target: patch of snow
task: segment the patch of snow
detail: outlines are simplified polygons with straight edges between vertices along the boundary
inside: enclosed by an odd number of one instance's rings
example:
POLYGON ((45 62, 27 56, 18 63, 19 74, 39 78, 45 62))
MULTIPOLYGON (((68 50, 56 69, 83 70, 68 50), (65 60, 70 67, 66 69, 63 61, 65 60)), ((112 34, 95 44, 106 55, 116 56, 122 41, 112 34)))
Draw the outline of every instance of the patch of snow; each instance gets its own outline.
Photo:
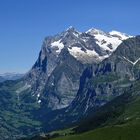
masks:
POLYGON ((37 94, 37 98, 41 97, 40 96, 40 94, 37 94))
POLYGON ((130 117, 128 117, 123 120, 128 120, 132 118, 130 117))
POLYGON ((95 28, 92 28, 87 31, 85 32, 88 33, 91 35, 102 34, 107 34, 103 31, 95 28))
POLYGON ((75 32, 72 33, 77 37, 79 37, 79 34, 75 32))
POLYGON ((86 103, 86 106, 84 112, 85 114, 87 110, 88 110, 90 101, 90 97, 89 97, 86 103))
POLYGON ((99 54, 94 51, 96 50, 90 50, 86 49, 85 51, 81 50, 81 48, 77 47, 71 47, 73 48, 68 48, 69 51, 71 55, 78 59, 78 60, 86 58, 89 59, 93 58, 91 59, 95 59, 99 61, 105 60, 104 59, 109 57, 109 55, 100 56, 99 54))
POLYGON ((120 45, 122 41, 120 40, 116 37, 108 36, 100 34, 96 34, 98 35, 94 35, 96 40, 98 40, 96 42, 102 49, 111 51, 111 52, 115 50, 116 50, 116 48, 120 45), (107 46, 111 45, 112 47, 112 49, 107 46))
POLYGON ((38 100, 38 103, 41 103, 41 100, 38 100))
POLYGON ((82 37, 82 40, 86 43, 89 39, 89 37, 82 37))
POLYGON ((59 41, 56 41, 52 43, 51 44, 52 47, 58 47, 58 50, 56 50, 57 54, 58 52, 59 54, 64 47, 64 44, 60 41, 62 40, 57 40, 59 41))
POLYGON ((71 47, 73 48, 68 48, 69 51, 71 55, 72 55, 76 58, 80 56, 80 55, 93 56, 98 56, 98 54, 93 50, 88 50, 84 51, 80 49, 82 48, 76 47, 71 47))
POLYGON ((38 92, 37 97, 36 99, 39 104, 41 101, 39 98, 40 98, 40 94, 38 92))
POLYGON ((122 57, 133 65, 136 65, 139 60, 140 62, 140 58, 139 58, 134 62, 133 62, 125 57, 122 57))
POLYGON ((134 36, 130 36, 124 33, 123 33, 116 31, 112 31, 108 33, 113 36, 117 36, 120 37, 121 40, 125 40, 131 37, 132 37, 134 36))
POLYGON ((71 26, 65 30, 67 31, 65 32, 72 30, 78 34, 80 34, 82 33, 78 31, 72 26, 71 26))
POLYGON ((101 61, 109 57, 111 55, 105 55, 103 56, 99 56, 99 60, 101 61))
POLYGON ((72 29, 74 29, 74 27, 72 26, 70 26, 65 30, 68 31, 72 29))
POLYGON ((134 63, 133 61, 133 65, 135 65, 139 60, 140 62, 140 58, 138 58, 134 63))

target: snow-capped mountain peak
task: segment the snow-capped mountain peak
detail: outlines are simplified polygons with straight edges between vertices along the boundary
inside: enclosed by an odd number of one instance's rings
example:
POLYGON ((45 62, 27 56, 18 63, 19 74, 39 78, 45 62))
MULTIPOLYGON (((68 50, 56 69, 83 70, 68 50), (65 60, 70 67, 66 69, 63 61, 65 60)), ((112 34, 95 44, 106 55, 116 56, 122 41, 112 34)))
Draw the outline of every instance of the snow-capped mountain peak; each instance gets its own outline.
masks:
POLYGON ((51 38, 51 41, 45 45, 47 49, 58 57, 61 52, 64 48, 66 48, 72 56, 83 63, 88 63, 99 62, 108 57, 112 52, 116 50, 116 49, 122 42, 124 40, 132 36, 126 35, 128 34, 122 33, 117 31, 105 32, 101 30, 93 28, 90 29, 86 32, 82 33, 77 31, 74 27, 70 26, 70 27, 60 34, 51 38))
POLYGON ((86 30, 87 35, 89 33, 91 35, 104 34, 102 35, 107 34, 103 31, 95 28, 93 28, 89 29, 87 32, 86 30))
POLYGON ((70 26, 65 30, 68 31, 74 31, 76 29, 72 26, 70 26))
POLYGON ((91 35, 95 37, 96 41, 96 42, 103 50, 111 52, 115 51, 117 47, 121 44, 122 41, 127 39, 131 37, 133 37, 128 35, 127 34, 116 31, 107 32, 109 33, 93 28, 91 28, 91 29, 86 32, 86 33, 91 35))
POLYGON ((122 33, 118 31, 112 30, 114 31, 112 31, 108 33, 112 36, 115 36, 120 38, 120 40, 124 40, 128 38, 132 37, 134 36, 130 36, 125 33, 122 33))
POLYGON ((82 33, 78 31, 72 26, 71 26, 64 31, 65 32, 65 36, 68 34, 72 34, 78 37, 78 36, 82 33))

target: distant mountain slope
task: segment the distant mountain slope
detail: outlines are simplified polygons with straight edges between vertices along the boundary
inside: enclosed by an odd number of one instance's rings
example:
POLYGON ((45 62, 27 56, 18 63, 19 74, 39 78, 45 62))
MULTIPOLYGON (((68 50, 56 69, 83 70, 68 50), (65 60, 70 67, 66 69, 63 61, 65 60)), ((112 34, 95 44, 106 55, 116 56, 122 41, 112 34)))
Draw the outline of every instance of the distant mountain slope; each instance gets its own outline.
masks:
POLYGON ((0 74, 0 82, 2 82, 8 80, 16 80, 21 78, 25 75, 24 74, 14 73, 3 73, 5 74, 0 74))
POLYGON ((40 132, 41 122, 36 119, 33 113, 33 111, 37 109, 37 106, 34 105, 32 100, 30 100, 29 91, 27 90, 23 91, 23 89, 25 89, 23 82, 24 81, 19 80, 17 81, 7 81, 0 83, 0 107, 1 105, 0 114, 0 139, 3 140, 14 140, 19 138, 20 137, 24 137, 28 135, 29 136, 34 134, 40 132), (17 89, 20 87, 22 87, 22 89, 20 89, 21 95, 20 99, 18 93, 17 89), (27 96, 30 103, 24 100, 25 96, 27 96))
POLYGON ((0 78, 0 82, 3 82, 5 80, 1 75, 0 78))

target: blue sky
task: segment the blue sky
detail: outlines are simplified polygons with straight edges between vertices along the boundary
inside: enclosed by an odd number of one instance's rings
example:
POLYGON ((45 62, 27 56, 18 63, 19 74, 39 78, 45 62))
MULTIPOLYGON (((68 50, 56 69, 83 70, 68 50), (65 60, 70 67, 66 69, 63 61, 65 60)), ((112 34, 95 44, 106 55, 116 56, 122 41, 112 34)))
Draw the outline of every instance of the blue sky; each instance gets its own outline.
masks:
POLYGON ((25 72, 29 70, 35 62, 38 56, 43 40, 45 36, 52 35, 60 32, 64 30, 68 27, 72 25, 80 31, 85 31, 92 27, 101 29, 105 31, 116 30, 120 31, 125 32, 131 35, 135 35, 140 34, 140 1, 138 0, 0 0, 0 73, 9 72, 25 72))

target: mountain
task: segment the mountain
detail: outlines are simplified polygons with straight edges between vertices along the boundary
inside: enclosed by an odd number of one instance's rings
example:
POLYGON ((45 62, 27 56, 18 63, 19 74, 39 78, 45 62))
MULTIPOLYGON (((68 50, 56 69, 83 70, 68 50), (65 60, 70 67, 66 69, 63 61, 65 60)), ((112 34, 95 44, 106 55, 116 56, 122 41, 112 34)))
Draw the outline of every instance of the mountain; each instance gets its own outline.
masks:
POLYGON ((119 45, 115 52, 113 52, 111 56, 100 63, 86 68, 83 73, 80 79, 80 85, 79 89, 75 98, 69 106, 63 110, 62 110, 54 115, 49 114, 51 117, 46 118, 44 124, 45 126, 49 126, 52 130, 61 127, 67 126, 73 123, 74 124, 87 116, 91 113, 93 113, 99 108, 103 106, 115 98, 123 94, 126 90, 131 88, 139 78, 140 74, 139 63, 140 54, 139 52, 140 40, 140 36, 136 36, 136 37, 131 38, 124 41, 119 45), (50 121, 51 119, 51 123, 47 123, 50 121))
POLYGON ((46 37, 43 43, 42 48, 40 52, 38 60, 36 62, 25 78, 26 84, 30 87, 32 87, 31 92, 36 96, 37 102, 42 102, 43 106, 45 106, 51 110, 59 109, 67 107, 71 103, 75 97, 79 87, 79 81, 81 74, 84 70, 89 64, 96 64, 100 62, 106 58, 110 56, 110 55, 124 39, 131 37, 123 33, 115 32, 106 33, 102 31, 96 29, 92 29, 84 33, 77 32, 73 27, 69 27, 68 29, 61 33, 52 37, 46 37))
POLYGON ((139 53, 137 53, 138 49, 137 44, 139 45, 138 37, 134 37, 115 31, 107 33, 93 28, 82 34, 72 27, 71 27, 61 33, 54 36, 50 36, 45 38, 37 60, 29 72, 25 74, 22 78, 15 81, 6 81, 0 84, 0 91, 1 99, 0 97, 1 110, 0 108, 1 128, 0 135, 2 139, 16 139, 20 137, 29 136, 43 132, 47 132, 58 128, 74 124, 89 114, 91 109, 93 113, 98 108, 104 105, 112 99, 122 94, 125 88, 129 87, 130 84, 126 83, 126 85, 120 84, 121 89, 117 87, 116 81, 124 74, 120 72, 120 67, 124 67, 123 72, 128 74, 122 81, 127 79, 127 76, 131 76, 130 81, 134 81, 138 76, 138 72, 139 68, 135 66, 135 75, 132 69, 133 63, 137 66, 139 53), (117 53, 125 53, 127 49, 129 55, 122 57, 121 61, 117 53), (114 65, 117 65, 117 71, 113 71, 114 65), (124 51, 118 51, 121 46, 124 51), (135 57, 129 56, 132 52, 135 57), (123 59, 125 65, 120 63, 123 59), (134 50, 130 49, 134 47, 134 50))
POLYGON ((16 80, 21 78, 25 75, 24 74, 16 73, 3 73, 5 74, 0 74, 0 82, 1 82, 8 80, 16 80))

